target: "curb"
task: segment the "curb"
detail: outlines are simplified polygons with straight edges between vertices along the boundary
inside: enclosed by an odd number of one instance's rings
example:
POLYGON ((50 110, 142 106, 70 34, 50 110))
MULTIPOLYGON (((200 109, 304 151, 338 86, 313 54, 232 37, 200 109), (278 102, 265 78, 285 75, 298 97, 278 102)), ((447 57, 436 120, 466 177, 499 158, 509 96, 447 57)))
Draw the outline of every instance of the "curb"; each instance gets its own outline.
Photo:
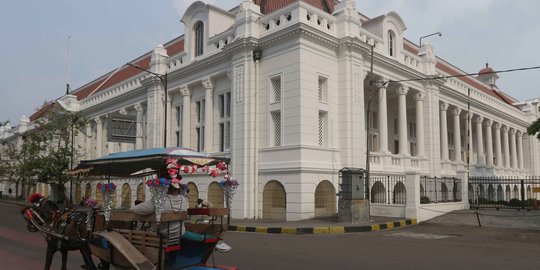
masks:
POLYGON ((370 225, 358 226, 345 226, 311 227, 261 227, 239 226, 231 225, 228 227, 228 231, 245 232, 276 234, 337 234, 350 233, 367 232, 385 230, 390 230, 396 228, 408 226, 417 224, 417 218, 401 220, 398 221, 382 223, 370 225))
POLYGON ((10 200, 6 199, 0 199, 0 203, 9 205, 25 207, 32 205, 29 202, 25 201, 10 200))

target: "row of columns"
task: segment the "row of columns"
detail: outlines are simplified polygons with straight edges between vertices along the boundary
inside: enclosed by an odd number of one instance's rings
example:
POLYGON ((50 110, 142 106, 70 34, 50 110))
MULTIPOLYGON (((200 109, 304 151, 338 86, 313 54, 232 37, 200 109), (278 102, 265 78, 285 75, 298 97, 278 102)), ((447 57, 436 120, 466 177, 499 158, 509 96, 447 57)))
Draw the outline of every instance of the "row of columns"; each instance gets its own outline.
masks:
MULTIPOLYGON (((477 157, 477 165, 482 166, 502 168, 524 169, 523 154, 523 138, 525 133, 516 129, 496 123, 489 119, 484 119, 481 115, 476 115, 472 119, 475 125, 476 133, 477 157), (495 152, 493 149, 493 137, 495 138, 495 152), (486 151, 484 152, 484 138, 486 139, 486 151), (496 163, 492 162, 496 156, 496 163), (484 128, 486 132, 484 137, 484 128), (493 136, 493 127, 495 132, 493 136), (487 157, 484 159, 484 153, 487 157)), ((453 107, 450 112, 453 119, 454 146, 456 151, 453 161, 459 163, 463 162, 461 155, 462 144, 461 139, 461 127, 460 122, 462 110, 457 107, 453 107)), ((447 112, 450 106, 446 103, 441 101, 440 106, 441 149, 442 153, 441 157, 443 161, 449 161, 448 139, 447 134, 448 130, 447 121, 447 112)))
MULTIPOLYGON (((398 154, 402 156, 409 156, 410 154, 408 145, 407 120, 407 109, 406 98, 410 89, 406 86, 401 86, 397 88, 398 100, 398 126, 399 146, 399 150, 398 154)), ((379 143, 379 151, 385 154, 389 154, 388 141, 387 105, 387 86, 384 85, 379 88, 378 93, 379 95, 378 114, 379 143)), ((424 110, 423 112, 425 94, 422 92, 417 92, 414 94, 414 98, 416 105, 416 124, 417 156, 424 157, 425 142, 424 139, 424 110)))
MULTIPOLYGON (((213 151, 213 136, 214 132, 213 123, 213 94, 214 86, 211 78, 201 81, 205 91, 205 106, 204 110, 206 115, 205 120, 205 132, 204 136, 205 146, 204 151, 208 152, 213 151)), ((191 98, 192 94, 190 89, 186 86, 180 88, 180 93, 183 97, 182 126, 183 134, 181 143, 183 147, 192 147, 190 132, 192 126, 191 119, 191 98)), ((95 140, 95 158, 100 157, 104 155, 103 151, 105 143, 104 138, 105 134, 103 116, 99 116, 92 119, 96 127, 95 140)), ((141 149, 144 147, 143 142, 144 135, 143 130, 143 125, 144 109, 142 103, 138 103, 133 106, 133 108, 136 112, 136 127, 137 133, 135 143, 135 149, 141 149)), ((86 128, 86 134, 90 138, 92 131, 91 126, 89 123, 86 128)), ((87 138, 86 145, 86 149, 92 149, 92 140, 87 138)), ((118 113, 126 114, 126 108, 122 108, 118 113)), ((159 121, 160 119, 149 120, 152 121, 159 121)))

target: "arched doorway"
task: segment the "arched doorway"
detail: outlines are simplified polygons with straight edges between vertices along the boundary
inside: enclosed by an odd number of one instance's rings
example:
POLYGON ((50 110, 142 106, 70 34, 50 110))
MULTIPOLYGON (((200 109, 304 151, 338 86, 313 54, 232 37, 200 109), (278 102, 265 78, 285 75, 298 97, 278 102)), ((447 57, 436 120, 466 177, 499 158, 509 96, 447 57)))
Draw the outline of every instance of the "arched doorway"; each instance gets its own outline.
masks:
POLYGON ((131 189, 129 184, 127 183, 126 183, 122 186, 121 201, 121 208, 124 209, 130 209, 131 207, 131 189))
POLYGON ((195 208, 197 205, 197 201, 199 198, 199 194, 198 189, 195 183, 191 182, 188 183, 189 195, 189 208, 195 208))
POLYGON ((81 201, 81 184, 79 183, 78 182, 75 186, 75 191, 74 202, 72 203, 77 204, 81 201))
POLYGON ((490 203, 495 201, 496 196, 495 195, 495 190, 493 185, 491 184, 489 184, 488 187, 488 200, 490 203))
POLYGON ((208 191, 208 196, 207 200, 213 204, 215 208, 223 208, 224 206, 224 195, 222 190, 220 186, 217 182, 213 181, 209 186, 208 191))
POLYGON ((336 202, 336 192, 334 187, 332 183, 331 184, 328 180, 324 180, 318 184, 315 191, 315 217, 327 217, 335 215, 337 213, 336 202))
POLYGON ((504 201, 504 197, 503 186, 499 184, 497 187, 497 201, 504 201))
POLYGON ((145 197, 144 186, 142 183, 138 185, 137 188, 136 200, 141 201, 145 201, 145 197))
POLYGON ((508 185, 506 186, 505 195, 505 199, 506 201, 510 201, 511 197, 511 189, 510 185, 508 185))
POLYGON ((37 185, 37 193, 44 195, 43 194, 43 190, 42 185, 43 184, 39 183, 37 185))
POLYGON ((263 219, 280 220, 286 220, 286 193, 284 188, 282 184, 275 180, 270 180, 265 186, 263 192, 263 219))
POLYGON ((448 192, 448 188, 446 184, 447 183, 441 183, 441 201, 444 202, 448 202, 448 198, 449 196, 448 192))
POLYGON ((87 183, 85 186, 84 199, 87 199, 91 197, 92 195, 92 188, 90 183, 87 183))
POLYGON ((517 185, 514 186, 514 191, 513 198, 519 199, 520 197, 519 193, 519 189, 517 185))
POLYGON ((49 194, 49 186, 48 184, 44 184, 44 194, 43 194, 46 198, 49 194))
POLYGON ((373 184, 371 192, 371 203, 378 203, 382 204, 386 203, 386 194, 384 185, 379 181, 378 181, 373 184))

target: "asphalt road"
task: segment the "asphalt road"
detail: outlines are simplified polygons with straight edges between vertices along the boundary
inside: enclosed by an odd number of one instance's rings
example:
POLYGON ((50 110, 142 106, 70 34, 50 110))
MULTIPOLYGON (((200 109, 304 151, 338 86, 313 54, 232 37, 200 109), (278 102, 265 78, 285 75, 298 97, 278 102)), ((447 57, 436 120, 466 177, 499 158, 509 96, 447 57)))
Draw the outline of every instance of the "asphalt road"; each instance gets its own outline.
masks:
MULTIPOLYGON (((20 213, 21 207, 13 206, 4 204, 0 204, 0 269, 26 270, 35 269, 43 269, 45 262, 46 243, 44 237, 37 233, 32 233, 27 231, 25 221, 20 213)), ((68 258, 67 269, 81 269, 80 267, 83 263, 80 253, 74 251, 68 253, 68 258)), ((57 251, 53 259, 52 269, 60 269, 61 263, 61 254, 57 251)))
MULTIPOLYGON (((271 269, 428 269, 472 269, 476 270, 489 269, 540 269, 540 230, 507 229, 435 223, 422 223, 418 225, 395 230, 365 233, 330 235, 284 235, 229 232, 225 235, 226 242, 233 247, 232 251, 223 254, 216 252, 214 257, 216 264, 233 265, 243 270, 250 269, 258 270, 271 269)), ((39 234, 27 232, 18 207, 0 204, 0 269, 43 269, 46 242, 39 234)), ((68 258, 68 269, 78 269, 82 262, 81 256, 73 251, 68 258)), ((55 269, 59 269, 60 257, 58 252, 54 262, 55 269)))

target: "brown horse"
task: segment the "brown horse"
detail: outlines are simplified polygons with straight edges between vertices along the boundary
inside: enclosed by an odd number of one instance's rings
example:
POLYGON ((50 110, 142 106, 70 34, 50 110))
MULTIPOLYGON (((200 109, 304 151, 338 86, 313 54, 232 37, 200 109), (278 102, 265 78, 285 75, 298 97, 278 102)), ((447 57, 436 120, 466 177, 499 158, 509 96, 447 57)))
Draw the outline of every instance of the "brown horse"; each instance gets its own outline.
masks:
POLYGON ((23 208, 22 213, 27 223, 27 229, 32 232, 40 231, 44 236, 47 243, 45 270, 49 270, 52 262, 53 255, 60 250, 62 257, 62 264, 61 269, 66 270, 67 256, 68 251, 73 250, 80 250, 86 269, 97 269, 92 259, 88 241, 93 220, 93 211, 86 213, 78 212, 71 209, 61 209, 53 202, 43 197, 39 194, 32 194, 29 199, 33 206, 23 208))

